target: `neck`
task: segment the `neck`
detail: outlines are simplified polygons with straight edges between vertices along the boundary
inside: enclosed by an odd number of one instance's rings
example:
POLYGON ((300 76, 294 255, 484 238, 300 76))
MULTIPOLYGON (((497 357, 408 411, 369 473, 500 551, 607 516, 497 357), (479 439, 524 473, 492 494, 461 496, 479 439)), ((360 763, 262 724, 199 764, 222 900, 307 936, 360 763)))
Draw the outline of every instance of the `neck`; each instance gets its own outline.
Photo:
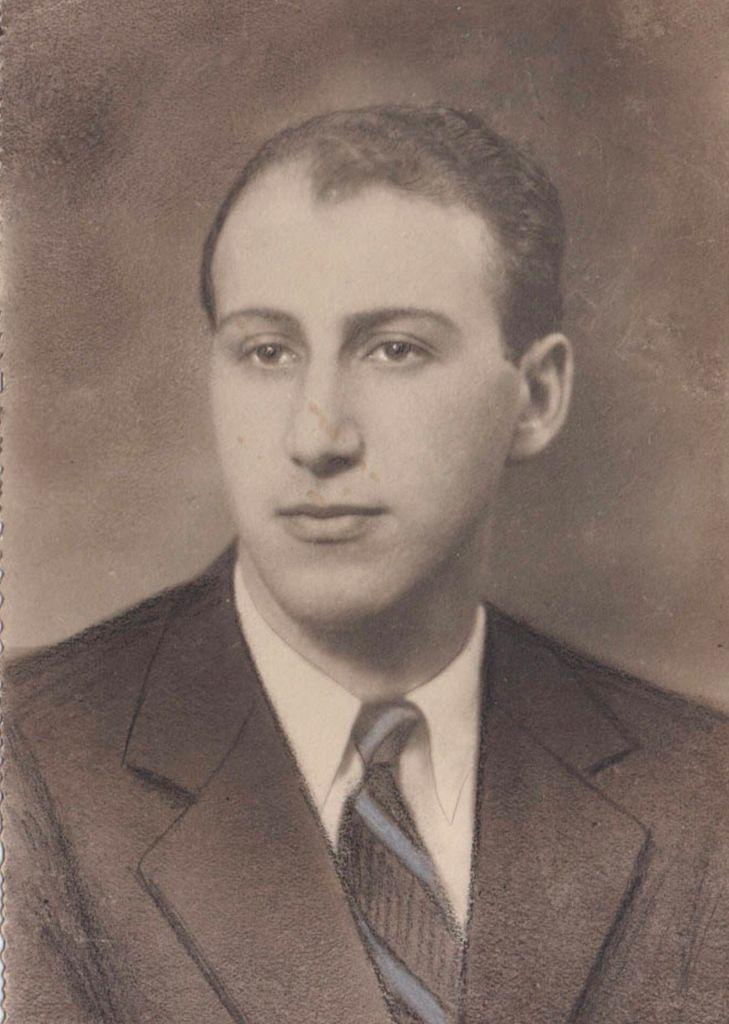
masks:
POLYGON ((240 560, 246 587, 259 613, 276 633, 305 659, 311 662, 362 701, 394 700, 435 677, 457 656, 472 633, 481 594, 475 581, 466 581, 445 570, 441 578, 430 579, 427 585, 383 610, 364 618, 331 626, 294 620, 277 602, 249 560, 241 553, 240 560))

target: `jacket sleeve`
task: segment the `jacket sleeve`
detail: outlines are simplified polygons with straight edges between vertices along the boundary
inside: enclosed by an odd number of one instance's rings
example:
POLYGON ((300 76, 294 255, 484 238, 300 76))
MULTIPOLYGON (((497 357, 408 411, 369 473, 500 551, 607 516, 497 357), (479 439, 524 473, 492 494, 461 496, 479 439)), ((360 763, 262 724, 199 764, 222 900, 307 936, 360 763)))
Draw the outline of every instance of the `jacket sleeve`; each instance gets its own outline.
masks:
POLYGON ((8 725, 4 733, 4 789, 3 812, 4 870, 4 982, 6 1019, 11 1022, 31 1021, 35 1024, 114 1024, 123 1019, 115 1007, 111 989, 103 964, 94 953, 93 928, 87 917, 82 882, 75 871, 73 855, 54 811, 52 801, 31 751, 20 730, 8 725))
MULTIPOLYGON (((719 834, 701 868, 695 901, 688 907, 684 923, 685 946, 683 959, 679 969, 685 998, 685 1020, 722 1024, 728 1019, 729 1007, 729 830, 720 826, 719 834)), ((722 808, 721 818, 725 817, 726 809, 722 808)), ((729 791, 725 791, 724 796, 729 800, 729 791)))

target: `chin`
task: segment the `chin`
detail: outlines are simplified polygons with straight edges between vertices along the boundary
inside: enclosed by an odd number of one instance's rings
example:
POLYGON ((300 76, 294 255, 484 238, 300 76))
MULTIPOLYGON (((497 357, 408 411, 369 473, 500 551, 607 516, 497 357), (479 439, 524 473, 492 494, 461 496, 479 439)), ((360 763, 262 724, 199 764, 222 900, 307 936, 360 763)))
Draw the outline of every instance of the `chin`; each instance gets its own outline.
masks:
POLYGON ((264 581, 278 604, 292 620, 319 631, 326 631, 353 627, 385 615, 402 601, 408 588, 399 586, 397 580, 371 565, 358 570, 350 566, 334 572, 330 566, 279 574, 264 581))

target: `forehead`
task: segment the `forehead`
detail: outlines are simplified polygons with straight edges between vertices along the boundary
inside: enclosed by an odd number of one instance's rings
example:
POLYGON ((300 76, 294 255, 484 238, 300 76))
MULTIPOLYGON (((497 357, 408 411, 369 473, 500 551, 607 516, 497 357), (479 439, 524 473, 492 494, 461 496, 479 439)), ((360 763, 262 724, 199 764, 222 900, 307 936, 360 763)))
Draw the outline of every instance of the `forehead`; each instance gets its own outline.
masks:
POLYGON ((293 163, 269 169, 245 189, 231 208, 218 240, 212 263, 212 276, 218 319, 248 303, 278 307, 283 302, 296 314, 298 306, 309 309, 316 305, 346 314, 348 305, 356 304, 364 307, 444 304, 465 314, 468 307, 481 308, 495 289, 500 264, 496 240, 483 219, 462 204, 447 205, 385 185, 369 185, 343 198, 316 198, 305 164, 293 163))

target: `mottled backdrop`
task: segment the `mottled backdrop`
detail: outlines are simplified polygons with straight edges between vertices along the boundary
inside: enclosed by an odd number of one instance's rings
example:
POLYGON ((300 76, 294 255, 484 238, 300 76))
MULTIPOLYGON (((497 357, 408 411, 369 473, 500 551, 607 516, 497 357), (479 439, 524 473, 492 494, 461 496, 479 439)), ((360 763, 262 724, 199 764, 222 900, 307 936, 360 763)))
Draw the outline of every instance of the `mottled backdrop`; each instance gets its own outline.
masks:
POLYGON ((205 331, 196 300, 198 250, 219 197, 258 141, 282 125, 322 109, 376 101, 442 102, 485 111, 499 128, 527 142, 551 169, 564 195, 572 241, 566 279, 570 331, 577 345, 579 380, 574 411, 566 434, 541 462, 515 470, 507 485, 489 592, 511 609, 596 654, 662 683, 729 706, 729 355, 727 341, 729 310, 729 4, 724 0, 462 0, 43 0, 6 0, 5 173, 4 249, 10 268, 4 304, 6 395, 5 494, 5 641, 17 649, 53 641, 201 568, 230 537, 206 422, 205 331))

